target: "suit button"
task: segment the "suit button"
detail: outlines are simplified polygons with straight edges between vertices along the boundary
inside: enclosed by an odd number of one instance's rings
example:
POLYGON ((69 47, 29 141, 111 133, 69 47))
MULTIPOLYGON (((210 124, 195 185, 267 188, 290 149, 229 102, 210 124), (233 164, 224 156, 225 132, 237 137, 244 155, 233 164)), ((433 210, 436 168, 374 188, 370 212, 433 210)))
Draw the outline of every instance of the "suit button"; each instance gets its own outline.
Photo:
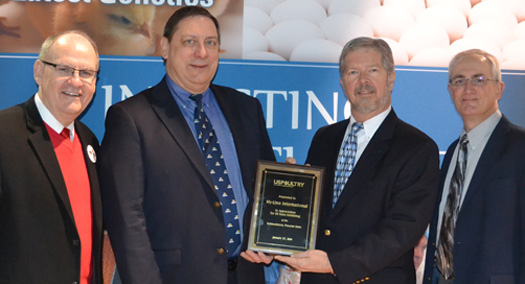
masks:
POLYGON ((331 235, 331 231, 329 229, 325 229, 324 232, 324 233, 326 236, 330 236, 331 235))
POLYGON ((224 254, 226 252, 224 248, 218 248, 217 251, 220 255, 224 254))
POLYGON ((73 245, 75 246, 79 246, 80 245, 80 241, 78 240, 73 240, 73 245))
POLYGON ((216 208, 220 208, 221 206, 220 202, 216 201, 215 203, 214 201, 214 205, 216 208))

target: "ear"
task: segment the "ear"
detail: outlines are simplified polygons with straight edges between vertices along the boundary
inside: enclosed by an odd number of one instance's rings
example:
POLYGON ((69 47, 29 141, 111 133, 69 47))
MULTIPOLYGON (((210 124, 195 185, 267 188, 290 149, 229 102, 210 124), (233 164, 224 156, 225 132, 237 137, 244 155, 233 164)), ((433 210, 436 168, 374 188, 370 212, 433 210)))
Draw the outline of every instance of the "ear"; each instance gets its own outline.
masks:
POLYGON ((167 59, 169 55, 169 42, 167 38, 163 36, 160 41, 161 53, 162 58, 167 59))
POLYGON ((395 70, 393 70, 389 77, 389 86, 388 86, 391 93, 393 90, 393 86, 395 81, 396 73, 395 75, 395 70))
POLYGON ((498 81, 497 91, 498 89, 497 100, 499 101, 501 99, 503 91, 504 91, 505 87, 505 86, 504 82, 500 81, 499 83, 498 81))
POLYGON ((38 85, 40 86, 43 79, 44 74, 44 70, 45 66, 41 61, 37 60, 36 60, 33 67, 34 71, 34 78, 37 84, 38 85))

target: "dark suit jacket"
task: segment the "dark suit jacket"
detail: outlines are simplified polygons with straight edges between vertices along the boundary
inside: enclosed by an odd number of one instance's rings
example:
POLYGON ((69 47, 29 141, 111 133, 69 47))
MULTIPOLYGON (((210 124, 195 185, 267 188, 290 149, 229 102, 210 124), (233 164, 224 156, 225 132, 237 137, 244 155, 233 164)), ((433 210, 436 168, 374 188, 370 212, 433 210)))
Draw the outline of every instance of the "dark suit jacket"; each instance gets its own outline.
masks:
POLYGON ((365 149, 348 180, 336 206, 332 209, 333 182, 338 154, 349 120, 344 121, 319 129, 313 139, 306 162, 312 165, 326 167, 323 197, 316 248, 326 252, 336 275, 303 273, 301 283, 353 283, 360 280, 369 283, 402 284, 415 283, 415 273, 413 259, 413 249, 424 232, 432 214, 436 196, 439 176, 439 163, 437 146, 430 138, 415 128, 399 120, 392 109, 365 149))
MULTIPOLYGON (((163 79, 159 84, 111 107, 108 112, 106 122, 106 132, 102 145, 102 183, 105 220, 114 251, 119 272, 124 283, 180 283, 219 284, 227 282, 227 255, 220 249, 225 247, 225 232, 219 200, 212 185, 211 176, 191 131, 163 79)), ((275 160, 261 107, 258 100, 229 88, 212 85, 211 88, 229 125, 234 141, 240 164, 244 186, 251 201, 252 200, 256 160, 275 160)), ((248 263, 241 258, 238 265, 239 283, 264 283, 262 265, 248 263)), ((244 217, 247 223, 251 211, 249 206, 244 217)), ((247 240, 248 230, 244 232, 247 240)))
MULTIPOLYGON (((46 128, 37 110, 33 96, 28 101, 0 112, 0 283, 40 284, 45 283, 70 283, 79 282, 80 274, 80 243, 66 187, 55 152, 46 128)), ((81 122, 75 121, 75 131, 81 141, 92 190, 93 218, 93 239, 94 283, 102 283, 102 208, 96 166, 88 157, 86 147, 90 144, 97 152, 98 141, 91 131, 81 122)))
MULTIPOLYGON (((525 130, 509 122, 506 118, 502 117, 488 141, 480 157, 458 216, 455 232, 454 253, 454 284, 461 284, 474 283, 479 284, 495 283, 499 284, 516 283, 525 283, 525 139, 525 130)), ((424 283, 432 283, 432 275, 434 270, 438 214, 442 214, 437 206, 431 225, 427 251, 424 283)), ((455 166, 455 161, 451 161, 457 142, 457 139, 448 149, 443 163, 440 188, 443 189, 444 182, 449 166, 455 166)))

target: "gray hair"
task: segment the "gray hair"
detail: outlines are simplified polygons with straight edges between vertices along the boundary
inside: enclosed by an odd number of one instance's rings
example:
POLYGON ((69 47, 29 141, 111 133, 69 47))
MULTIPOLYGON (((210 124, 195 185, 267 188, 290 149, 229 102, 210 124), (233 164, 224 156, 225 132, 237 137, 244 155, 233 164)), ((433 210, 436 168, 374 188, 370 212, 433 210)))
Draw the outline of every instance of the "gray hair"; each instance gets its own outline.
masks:
POLYGON ((395 68, 394 63, 392 52, 389 45, 382 39, 378 39, 366 37, 358 37, 351 40, 347 43, 345 45, 340 56, 339 65, 339 69, 341 77, 343 77, 346 70, 346 64, 345 57, 350 53, 358 49, 364 48, 368 48, 373 49, 377 51, 381 54, 382 60, 382 64, 387 72, 389 77, 393 73, 395 68))
POLYGON ((450 78, 450 72, 455 66, 458 61, 463 58, 468 57, 478 56, 485 57, 489 64, 490 70, 491 68, 493 78, 499 82, 501 82, 502 77, 499 62, 497 58, 491 54, 485 51, 478 49, 472 49, 463 51, 455 55, 452 59, 449 64, 449 80, 450 78))
POLYGON ((98 49, 95 42, 84 32, 79 30, 68 30, 70 31, 66 31, 47 37, 49 38, 46 38, 41 47, 38 59, 41 60, 46 60, 47 57, 50 49, 59 38, 66 35, 77 35, 82 37, 89 41, 93 48, 96 54, 97 60, 97 70, 99 66, 99 56, 98 49))

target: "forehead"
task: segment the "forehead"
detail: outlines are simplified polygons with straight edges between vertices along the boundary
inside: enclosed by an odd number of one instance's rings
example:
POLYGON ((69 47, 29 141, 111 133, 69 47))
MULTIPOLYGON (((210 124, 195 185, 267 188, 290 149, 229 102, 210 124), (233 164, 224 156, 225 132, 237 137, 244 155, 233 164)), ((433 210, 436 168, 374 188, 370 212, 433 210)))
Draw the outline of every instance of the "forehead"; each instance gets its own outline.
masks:
POLYGON ((217 30, 214 23, 210 18, 202 16, 191 16, 181 20, 178 24, 174 35, 184 36, 189 35, 203 35, 207 37, 218 37, 217 30))
POLYGON ((463 76, 467 77, 477 75, 489 75, 491 72, 490 64, 487 58, 481 55, 467 55, 457 60, 456 62, 449 72, 449 77, 454 77, 463 76))
MULTIPOLYGON (((78 35, 65 35, 56 40, 54 44, 50 47, 49 51, 49 55, 51 60, 56 60, 73 61, 78 62, 84 64, 93 65, 97 65, 98 59, 95 51, 93 47, 89 41, 83 37, 78 35)), ((58 62, 61 63, 67 63, 65 62, 58 62)))
POLYGON ((375 66, 377 65, 382 66, 382 58, 380 52, 373 48, 359 48, 348 53, 345 58, 346 63, 349 68, 360 66, 362 65, 367 66, 375 66))

